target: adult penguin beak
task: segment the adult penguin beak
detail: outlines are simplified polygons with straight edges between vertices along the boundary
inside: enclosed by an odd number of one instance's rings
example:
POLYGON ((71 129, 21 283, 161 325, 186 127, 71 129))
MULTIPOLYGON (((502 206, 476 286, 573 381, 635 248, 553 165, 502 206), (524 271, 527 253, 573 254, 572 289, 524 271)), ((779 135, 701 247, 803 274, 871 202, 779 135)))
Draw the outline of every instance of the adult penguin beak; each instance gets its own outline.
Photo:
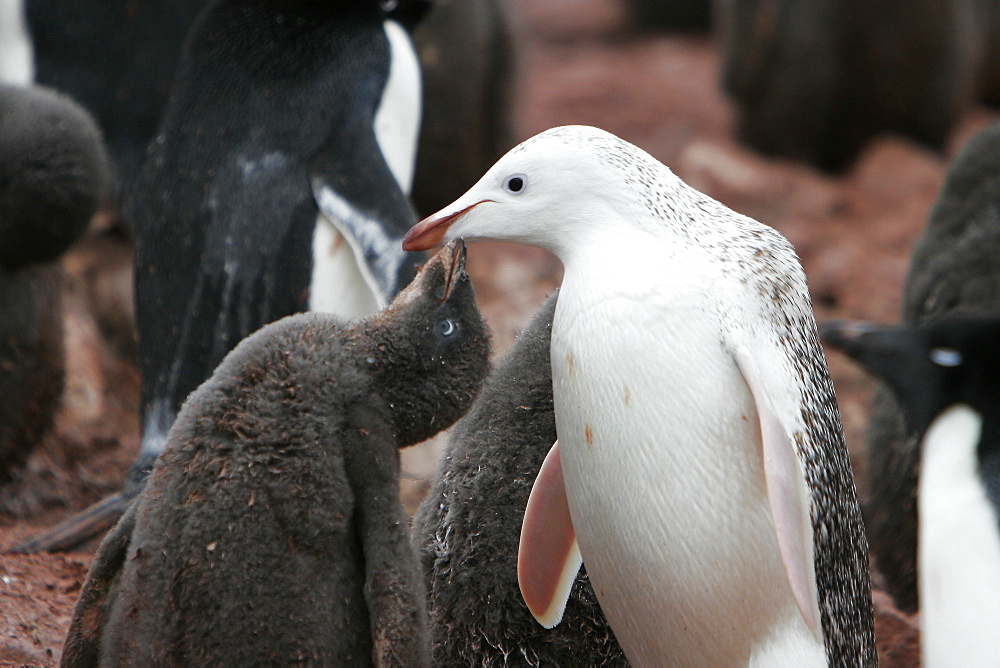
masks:
POLYGON ((426 250, 441 244, 450 226, 478 205, 490 200, 483 200, 453 211, 454 204, 428 217, 414 225, 406 234, 403 239, 402 248, 407 251, 413 251, 426 250))

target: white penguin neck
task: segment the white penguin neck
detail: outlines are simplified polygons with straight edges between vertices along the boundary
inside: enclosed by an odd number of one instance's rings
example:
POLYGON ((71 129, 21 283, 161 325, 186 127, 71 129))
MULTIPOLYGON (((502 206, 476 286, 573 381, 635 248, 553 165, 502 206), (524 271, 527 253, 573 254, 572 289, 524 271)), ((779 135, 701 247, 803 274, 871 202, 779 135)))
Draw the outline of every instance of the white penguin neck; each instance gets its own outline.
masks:
POLYGON ((977 450, 983 426, 982 416, 968 405, 958 404, 942 412, 930 426, 924 437, 918 499, 919 508, 918 556, 923 662, 925 666, 977 666, 994 665, 1000 653, 1000 636, 996 633, 1000 620, 1000 530, 996 509, 987 496, 978 472, 977 450))

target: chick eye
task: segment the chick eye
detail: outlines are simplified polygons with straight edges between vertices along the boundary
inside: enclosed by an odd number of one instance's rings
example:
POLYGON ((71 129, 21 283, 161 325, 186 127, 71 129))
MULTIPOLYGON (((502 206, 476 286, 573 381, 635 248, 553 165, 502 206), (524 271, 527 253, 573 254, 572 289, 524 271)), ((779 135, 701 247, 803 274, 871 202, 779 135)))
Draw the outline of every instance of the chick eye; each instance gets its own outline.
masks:
POLYGON ((451 318, 445 318, 438 321, 435 326, 436 332, 443 337, 451 336, 457 329, 457 325, 451 318))
POLYGON ((509 193, 517 195, 524 192, 526 185, 526 176, 523 174, 513 174, 515 175, 508 176, 503 183, 503 189, 509 193))
POLYGON ((961 352, 951 348, 940 347, 930 350, 930 356, 931 361, 940 366, 945 367, 955 367, 962 364, 963 358, 961 352))

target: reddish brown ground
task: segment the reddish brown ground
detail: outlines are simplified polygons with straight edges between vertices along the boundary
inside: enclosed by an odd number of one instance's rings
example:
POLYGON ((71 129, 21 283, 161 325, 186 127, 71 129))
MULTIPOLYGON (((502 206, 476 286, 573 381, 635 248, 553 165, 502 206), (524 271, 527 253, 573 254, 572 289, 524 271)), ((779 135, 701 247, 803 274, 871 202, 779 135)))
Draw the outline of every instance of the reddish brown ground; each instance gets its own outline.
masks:
MULTIPOLYGON (((778 228, 797 246, 809 277, 819 320, 842 317, 895 320, 909 252, 942 181, 947 160, 968 136, 992 117, 982 110, 968 114, 945 157, 934 155, 899 139, 887 138, 871 146, 853 170, 841 178, 829 178, 798 164, 763 159, 733 142, 731 112, 718 87, 717 57, 712 41, 701 37, 639 36, 628 30, 619 5, 598 0, 517 0, 524 51, 521 93, 517 101, 516 141, 559 123, 595 124, 640 145, 671 166, 686 181, 740 211, 778 228)), ((131 256, 126 245, 100 233, 98 224, 93 235, 67 257, 66 315, 69 376, 65 404, 54 429, 13 482, 0 489, 0 551, 114 490, 138 448, 137 373, 129 357, 128 324, 131 256)), ((53 664, 60 657, 62 640, 94 546, 87 550, 61 555, 0 555, 0 664, 53 664)), ((501 244, 472 244, 469 264, 485 311, 501 350, 562 275, 558 263, 540 251, 501 244)), ((857 473, 864 476, 862 446, 871 382, 836 353, 829 358, 857 473)), ((914 621, 897 615, 884 596, 877 592, 879 648, 885 666, 908 666, 917 663, 914 621)))

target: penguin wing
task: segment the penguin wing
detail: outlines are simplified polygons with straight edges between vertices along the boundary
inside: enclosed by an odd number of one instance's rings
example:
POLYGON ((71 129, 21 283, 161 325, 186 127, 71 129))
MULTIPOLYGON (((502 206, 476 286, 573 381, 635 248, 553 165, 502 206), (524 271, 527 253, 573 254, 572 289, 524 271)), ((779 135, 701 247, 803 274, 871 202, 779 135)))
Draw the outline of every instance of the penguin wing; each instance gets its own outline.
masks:
MULTIPOLYGON (((794 379, 773 379, 765 371, 787 368, 781 359, 767 359, 768 354, 739 345, 734 353, 736 363, 751 393, 759 418, 761 447, 768 499, 780 553, 792 593, 807 625, 819 633, 818 596, 815 574, 814 553, 810 511, 811 497, 795 442, 795 429, 788 415, 782 413, 771 389, 775 382, 794 383, 794 379)), ((769 351, 773 348, 761 346, 769 351)))
POLYGON ((98 665, 106 615, 115 583, 124 565, 134 528, 137 503, 132 503, 117 525, 109 532, 100 545, 98 552, 88 571, 88 575, 75 608, 73 618, 64 643, 62 665, 98 665))
POLYGON ((571 519, 565 487, 557 440, 546 456, 533 485, 527 502, 519 541, 517 571, 519 586, 525 603, 536 620, 545 628, 554 628, 562 619, 573 584, 582 564, 582 560, 571 519))
POLYGON ((402 240, 409 227, 416 222, 416 215, 389 167, 374 135, 369 131, 358 130, 351 137, 349 151, 344 147, 316 159, 310 169, 310 181, 314 198, 321 214, 320 220, 330 224, 348 243, 354 255, 356 263, 370 288, 384 306, 389 303, 414 275, 413 267, 425 259, 425 254, 402 251, 402 240))

